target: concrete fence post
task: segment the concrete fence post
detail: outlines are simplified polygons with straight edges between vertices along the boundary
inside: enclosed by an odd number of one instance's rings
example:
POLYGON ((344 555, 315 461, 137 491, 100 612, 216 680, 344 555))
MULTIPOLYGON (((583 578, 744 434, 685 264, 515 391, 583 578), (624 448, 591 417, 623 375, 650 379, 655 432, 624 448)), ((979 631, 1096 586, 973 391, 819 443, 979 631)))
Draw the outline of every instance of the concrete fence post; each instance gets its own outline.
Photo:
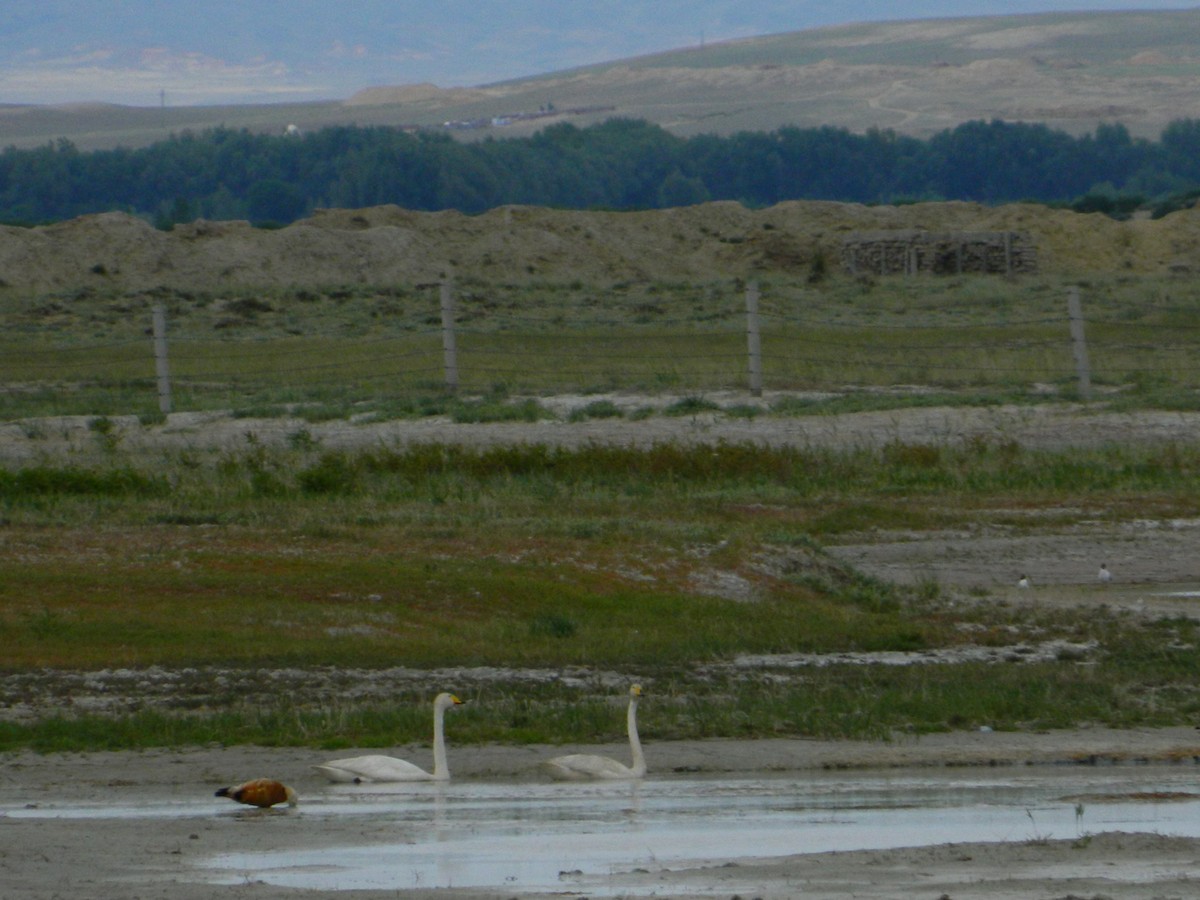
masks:
POLYGON ((444 376, 446 388, 449 392, 456 392, 459 387, 456 338, 454 327, 455 307, 453 287, 451 281, 443 281, 440 285, 440 298, 444 376))
POLYGON ((1092 393, 1089 362, 1085 334, 1079 286, 1072 286, 1068 292, 1068 306, 1071 337, 1078 384, 1078 390, 1082 399, 1089 400, 1092 393))
POLYGON ((761 397, 763 388, 762 381, 761 337, 758 307, 759 297, 759 289, 757 281, 751 281, 747 287, 745 301, 746 305, 747 325, 749 388, 752 396, 761 397))
POLYGON ((156 304, 153 309, 152 316, 152 322, 153 344, 157 385, 159 410, 165 415, 172 411, 171 387, 169 374, 168 345, 166 330, 166 312, 163 304, 156 304))

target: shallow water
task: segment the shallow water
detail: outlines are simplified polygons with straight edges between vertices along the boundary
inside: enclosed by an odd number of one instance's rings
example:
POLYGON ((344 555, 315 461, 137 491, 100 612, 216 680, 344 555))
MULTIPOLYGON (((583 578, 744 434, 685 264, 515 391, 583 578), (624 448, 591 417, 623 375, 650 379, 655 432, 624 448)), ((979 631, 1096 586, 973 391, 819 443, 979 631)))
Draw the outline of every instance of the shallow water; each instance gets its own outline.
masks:
POLYGON ((973 774, 935 772, 736 778, 649 779, 641 783, 581 785, 459 783, 384 791, 360 788, 348 797, 331 791, 314 815, 368 815, 394 824, 395 841, 256 856, 229 854, 208 861, 215 881, 238 884, 248 877, 281 885, 321 889, 439 887, 504 887, 525 891, 585 890, 589 895, 632 894, 627 884, 606 884, 607 877, 639 867, 654 870, 750 857, 974 841, 1012 841, 1077 837, 1090 832, 1121 831, 1200 836, 1196 800, 1152 802, 1132 798, 1134 794, 1191 792, 1197 773, 1193 766, 1083 770, 1059 768, 973 774))
MULTIPOLYGON (((308 793, 299 809, 277 813, 363 826, 354 844, 331 838, 327 846, 278 852, 224 854, 207 859, 200 877, 217 884, 239 884, 250 880, 317 890, 496 887, 530 892, 582 890, 593 896, 637 894, 613 876, 636 868, 669 869, 739 858, 974 841, 1023 841, 1117 831, 1200 836, 1196 766, 1019 767, 981 770, 910 770, 751 777, 662 777, 631 783, 580 784, 453 782, 446 784, 330 786, 320 793, 308 793), (1182 799, 1147 801, 1152 794, 1184 794, 1182 799)), ((244 814, 258 811, 165 801, 136 807, 97 805, 4 810, 9 817, 132 818, 244 814)))

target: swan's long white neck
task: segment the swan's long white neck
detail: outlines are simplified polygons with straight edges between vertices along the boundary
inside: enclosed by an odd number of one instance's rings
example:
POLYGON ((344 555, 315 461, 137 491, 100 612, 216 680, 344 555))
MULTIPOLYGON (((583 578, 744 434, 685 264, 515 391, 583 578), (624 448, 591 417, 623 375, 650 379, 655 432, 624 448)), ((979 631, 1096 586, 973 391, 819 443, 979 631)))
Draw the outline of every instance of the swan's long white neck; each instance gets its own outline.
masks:
POLYGON ((433 780, 447 780, 451 777, 448 768, 444 730, 444 715, 445 709, 440 705, 435 705, 434 712, 434 731, 433 744, 434 766, 432 776, 433 780))
POLYGON ((632 770, 637 777, 641 777, 645 775, 647 767, 638 732, 636 715, 637 711, 638 700, 635 696, 630 698, 627 714, 627 727, 632 757, 632 770))

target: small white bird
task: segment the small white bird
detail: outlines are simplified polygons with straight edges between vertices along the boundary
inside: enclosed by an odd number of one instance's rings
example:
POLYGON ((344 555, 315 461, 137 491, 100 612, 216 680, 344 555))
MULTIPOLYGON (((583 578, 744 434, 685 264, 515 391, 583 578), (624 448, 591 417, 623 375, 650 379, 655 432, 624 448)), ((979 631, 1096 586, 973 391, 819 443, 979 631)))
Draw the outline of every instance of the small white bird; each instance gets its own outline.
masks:
POLYGON ((1106 584, 1112 580, 1112 573, 1107 567, 1107 565, 1102 563, 1099 568, 1098 577, 1099 581, 1106 584))
POLYGON ((1017 587, 1021 589, 1026 589, 1030 587, 1030 582, 1028 576, 1022 573, 1017 583, 1017 587))

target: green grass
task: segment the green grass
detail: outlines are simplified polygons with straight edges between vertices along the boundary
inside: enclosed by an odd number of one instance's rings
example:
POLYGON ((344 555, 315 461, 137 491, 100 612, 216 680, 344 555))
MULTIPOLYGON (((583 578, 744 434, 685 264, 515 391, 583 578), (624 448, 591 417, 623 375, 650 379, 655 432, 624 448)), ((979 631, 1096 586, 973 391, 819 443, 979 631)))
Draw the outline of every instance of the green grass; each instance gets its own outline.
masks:
MULTIPOLYGON (((716 403, 715 390, 746 385, 741 284, 459 284, 459 392, 445 390, 434 292, 405 287, 169 298, 176 410, 224 409, 248 418, 292 415, 300 421, 281 448, 266 447, 251 431, 225 450, 127 451, 122 415, 159 423, 144 297, 7 298, 0 350, 0 413, 32 439, 71 433, 75 450, 0 469, 0 668, 9 673, 151 667, 221 670, 486 666, 603 670, 648 682, 644 729, 649 738, 788 735, 872 737, 970 727, 1041 728, 1098 722, 1120 727, 1187 721, 1197 713, 1192 623, 1145 623, 1112 615, 1017 612, 995 597, 956 597, 934 582, 903 589, 864 577, 824 553, 820 545, 889 529, 1061 528, 1080 520, 1188 519, 1200 515, 1200 451, 1191 445, 1114 446, 1063 453, 1028 449, 1002 437, 951 443, 894 442, 876 449, 769 448, 753 444, 551 447, 377 446, 350 451, 326 448, 303 423, 441 417, 460 422, 538 421, 552 416, 543 394, 582 394, 567 419, 732 416, 814 416, 915 406, 1021 404, 1074 396, 1061 278, 851 279, 831 276, 820 282, 776 280, 761 284, 765 386, 788 394, 771 401, 716 403), (741 654, 935 649, 976 641, 997 646, 1055 638, 1099 643, 1093 657, 1027 665, 888 668, 845 666, 734 677, 720 666, 741 654), (663 402, 627 410, 592 393, 657 393, 663 402), (722 579, 743 585, 750 599, 705 590, 722 579)), ((217 711, 187 703, 115 716, 56 716, 0 726, 0 746, 72 749, 236 742, 382 746, 426 737, 426 697, 403 693, 386 705, 284 693, 265 705, 232 692, 217 711)), ((1200 292, 1186 279, 1112 277, 1082 284, 1098 402, 1116 410, 1197 408, 1200 292)), ((454 724, 456 741, 546 741, 620 737, 620 711, 595 691, 499 682, 477 690, 454 724)))
MULTIPOLYGON (((484 666, 611 671, 648 683, 644 733, 650 738, 788 735, 873 737, 971 727, 1042 728, 1097 722, 1122 727, 1185 721, 1197 712, 1194 622, 1148 623, 1110 613, 1017 610, 999 598, 954 596, 935 583, 902 588, 867 578, 822 552, 818 542, 881 528, 1054 527, 1077 519, 1189 518, 1198 515, 1200 450, 1185 446, 1047 452, 978 440, 957 446, 894 443, 875 450, 833 451, 741 445, 552 448, 429 446, 328 452, 300 435, 285 448, 182 453, 133 465, 117 448, 95 465, 14 467, 1 482, 0 637, 6 673, 158 666, 198 673, 279 668, 382 669, 401 664, 419 669, 484 666), (888 667, 838 666, 737 677, 721 666, 741 654, 934 649, 974 642, 997 646, 1055 638, 1100 645, 1089 658, 1030 664, 888 667), (754 601, 708 594, 697 588, 714 572, 736 577, 751 588, 754 601), (1040 509, 1065 511, 1031 523, 1027 512, 1040 509)), ((0 727, 0 748, 77 749, 225 742, 380 745, 426 737, 425 696, 401 693, 386 705, 283 692, 266 703, 233 692, 215 709, 181 705, 114 716, 57 716, 0 727)), ((473 691, 471 707, 454 720, 455 741, 559 741, 620 736, 621 716, 602 696, 557 685, 508 684, 501 681, 473 691)))
MULTIPOLYGON (((940 641, 942 629, 934 623, 916 624, 904 620, 897 602, 870 608, 849 591, 844 598, 830 598, 802 583, 778 585, 773 596, 740 610, 717 598, 691 595, 669 585, 652 590, 613 575, 542 563, 507 564, 485 551, 480 559, 450 543, 375 533, 369 553, 361 557, 330 552, 296 558, 293 544, 280 552, 223 547, 216 553, 189 552, 186 568, 169 555, 132 564, 118 557, 60 561, 50 571, 40 562, 14 564, 0 591, 0 637, 8 648, 5 664, 10 669, 58 667, 250 665, 273 666, 317 665, 383 667, 400 658, 412 666, 433 668, 446 663, 477 666, 687 667, 697 660, 725 658, 743 651, 919 648, 940 641)), ((549 544, 565 552, 571 541, 549 544)))
MULTIPOLYGON (((300 526, 309 521, 353 525, 368 513, 377 523, 409 523, 415 517, 452 514, 465 524, 495 516, 529 521, 546 509, 557 513, 547 521, 560 522, 565 511, 555 507, 567 500, 573 516, 600 524, 615 501, 674 517, 686 512, 696 524, 719 514, 723 504, 749 500, 774 502, 794 511, 867 508, 871 505, 927 507, 929 497, 965 502, 964 515, 974 515, 970 508, 1021 495, 1040 504, 1057 497, 1094 497, 1109 503, 1130 492, 1141 498, 1161 494, 1185 503, 1200 477, 1200 452, 1186 444, 1132 448, 1117 445, 1068 453, 1026 449, 1013 442, 980 438, 957 445, 890 443, 876 449, 837 450, 724 442, 700 448, 663 441, 647 448, 602 444, 573 449, 522 444, 481 448, 445 444, 329 452, 297 431, 286 450, 248 443, 245 450, 189 452, 132 466, 116 451, 109 464, 25 467, 0 473, 0 502, 10 522, 36 522, 50 509, 86 516, 99 498, 110 503, 114 523, 145 524, 187 514, 225 520, 300 526)), ((641 513, 648 524, 658 517, 641 513)))
MULTIPOLYGON (((894 667, 833 666, 814 672, 799 681, 700 681, 668 672, 655 680, 640 709, 639 726, 645 741, 730 737, 750 739, 801 735, 820 738, 889 740, 902 735, 992 727, 1002 730, 1040 730, 1100 724, 1121 728, 1177 725, 1181 715, 1194 716, 1200 706, 1196 691, 1181 683, 1171 691, 1157 691, 1138 680, 1159 671, 1156 663, 1140 662, 1127 671, 1128 662, 1117 658, 1112 670, 1069 663, 894 667)), ((246 743, 269 746, 358 747, 386 747, 428 740, 428 708, 425 696, 402 694, 389 703, 300 703, 283 696, 274 703, 228 701, 219 711, 142 711, 120 716, 51 716, 30 724, 0 723, 0 750, 26 747, 40 751, 71 751, 246 743)), ((624 736, 623 709, 603 697, 583 696, 559 685, 509 687, 497 685, 472 689, 466 706, 454 712, 447 725, 455 744, 593 741, 622 741, 624 736)), ((1178 651, 1174 667, 1179 678, 1194 678, 1195 664, 1178 651)))
MULTIPOLYGON (((691 395, 748 387, 743 285, 736 283, 496 284, 466 280, 458 286, 458 399, 446 388, 436 290, 402 286, 360 286, 338 290, 167 297, 174 410, 232 409, 246 415, 301 415, 315 422, 338 417, 407 418, 468 412, 474 397, 507 397, 514 406, 540 394, 627 391, 691 395)), ((1066 315, 1066 290, 1079 286, 1084 306, 1093 380, 1107 400, 1127 407, 1193 409, 1199 405, 1200 295, 1191 283, 1173 276, 1117 276, 1083 282, 1051 276, 858 279, 831 275, 815 286, 802 279, 763 279, 761 309, 764 387, 770 390, 831 392, 849 401, 884 407, 937 397, 950 402, 1036 402, 1049 396, 1071 397, 1077 383, 1066 315)), ((0 419, 64 414, 154 417, 158 403, 151 342, 146 333, 151 313, 149 298, 91 293, 79 297, 0 298, 9 327, 0 344, 0 419)), ((777 411, 794 416, 823 411, 815 401, 777 411)))

